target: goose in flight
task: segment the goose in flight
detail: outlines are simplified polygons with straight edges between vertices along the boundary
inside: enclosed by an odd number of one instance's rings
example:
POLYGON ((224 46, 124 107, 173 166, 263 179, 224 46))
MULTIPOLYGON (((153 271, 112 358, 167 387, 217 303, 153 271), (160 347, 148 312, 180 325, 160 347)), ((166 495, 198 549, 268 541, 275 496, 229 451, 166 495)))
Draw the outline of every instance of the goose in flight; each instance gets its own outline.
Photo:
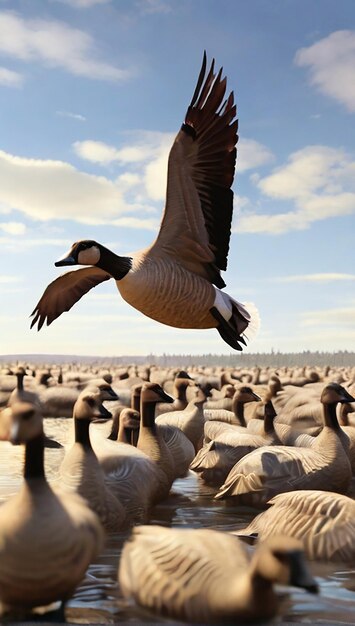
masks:
POLYGON ((222 67, 216 75, 213 60, 208 72, 205 52, 197 84, 183 124, 174 141, 169 154, 166 204, 158 236, 149 247, 125 256, 119 256, 96 241, 84 240, 74 243, 69 253, 54 264, 58 266, 86 265, 90 266, 66 273, 49 284, 34 310, 31 327, 37 324, 39 331, 45 322, 49 325, 64 312, 69 310, 81 297, 98 284, 113 278, 124 300, 150 318, 172 327, 201 329, 216 328, 224 341, 238 351, 254 333, 258 325, 258 313, 253 305, 246 307, 221 290, 226 285, 220 272, 226 270, 233 208, 233 193, 231 189, 235 172, 237 133, 238 126, 233 91, 225 100, 226 78, 222 78, 222 67))

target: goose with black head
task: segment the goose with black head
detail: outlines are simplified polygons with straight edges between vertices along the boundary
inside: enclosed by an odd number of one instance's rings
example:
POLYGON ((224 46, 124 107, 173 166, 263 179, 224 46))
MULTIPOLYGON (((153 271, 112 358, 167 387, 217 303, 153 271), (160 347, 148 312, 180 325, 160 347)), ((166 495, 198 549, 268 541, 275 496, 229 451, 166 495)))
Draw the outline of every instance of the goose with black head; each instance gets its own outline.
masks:
POLYGON ((222 68, 216 75, 213 61, 208 72, 205 54, 195 90, 183 124, 174 141, 169 155, 166 205, 158 236, 154 242, 145 249, 120 257, 97 241, 83 240, 75 243, 67 254, 57 262, 57 266, 87 265, 88 267, 62 275, 48 286, 33 312, 32 326, 38 324, 38 330, 46 323, 50 324, 65 311, 69 310, 90 289, 103 282, 113 278, 123 299, 150 318, 172 327, 201 329, 216 328, 224 341, 238 351, 257 330, 258 314, 253 304, 245 306, 223 291, 225 284, 220 272, 226 270, 233 208, 232 186, 236 161, 237 123, 233 92, 225 99, 226 78, 222 78, 222 68))

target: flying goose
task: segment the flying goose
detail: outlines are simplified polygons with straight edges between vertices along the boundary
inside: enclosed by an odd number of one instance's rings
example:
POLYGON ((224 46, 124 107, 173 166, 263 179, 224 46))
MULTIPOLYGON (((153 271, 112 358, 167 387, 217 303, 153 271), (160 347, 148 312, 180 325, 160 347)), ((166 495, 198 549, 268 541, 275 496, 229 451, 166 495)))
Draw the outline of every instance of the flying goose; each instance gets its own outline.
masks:
POLYGON ((289 446, 266 446, 255 450, 240 460, 231 470, 224 484, 215 497, 221 499, 231 496, 240 503, 258 506, 266 504, 268 500, 279 493, 303 489, 319 489, 346 493, 351 479, 351 468, 347 454, 344 448, 344 435, 339 426, 336 415, 336 406, 338 402, 345 403, 354 401, 353 397, 341 386, 335 383, 331 383, 324 388, 321 397, 324 415, 324 426, 321 432, 315 439, 314 445, 310 448, 297 448, 289 446))
POLYGON ((0 599, 2 607, 29 608, 46 605, 59 600, 65 603, 82 579, 89 564, 98 554, 102 546, 103 538, 103 531, 97 516, 87 506, 83 499, 75 494, 62 494, 53 491, 46 479, 44 471, 44 441, 42 416, 37 405, 19 402, 4 410, 0 418, 1 422, 5 421, 7 432, 1 434, 13 444, 25 444, 24 482, 19 492, 0 507, 0 599))
POLYGON ((303 557, 302 543, 292 538, 279 536, 260 545, 251 559, 245 545, 232 534, 206 529, 172 529, 151 525, 137 527, 124 545, 119 567, 119 582, 124 595, 133 599, 136 603, 161 615, 181 620, 206 624, 212 622, 236 624, 270 618, 277 613, 278 600, 273 588, 273 583, 289 584, 302 587, 311 592, 317 592, 317 585, 309 573, 303 557))
POLYGON ((38 323, 38 331, 46 321, 48 326, 65 311, 69 310, 81 297, 98 284, 113 278, 123 299, 148 317, 172 327, 201 329, 216 328, 223 339, 234 349, 241 350, 256 330, 258 323, 256 307, 243 305, 221 290, 226 285, 219 271, 226 269, 233 207, 233 193, 231 189, 235 172, 237 133, 236 109, 233 92, 224 100, 227 79, 222 77, 222 69, 215 75, 213 61, 206 77, 206 53, 202 65, 194 93, 181 128, 176 137, 169 154, 166 205, 158 236, 152 244, 145 249, 125 256, 119 256, 96 241, 84 240, 74 243, 68 254, 56 262, 56 266, 86 265, 91 266, 64 274, 49 284, 34 310, 31 327, 38 323))

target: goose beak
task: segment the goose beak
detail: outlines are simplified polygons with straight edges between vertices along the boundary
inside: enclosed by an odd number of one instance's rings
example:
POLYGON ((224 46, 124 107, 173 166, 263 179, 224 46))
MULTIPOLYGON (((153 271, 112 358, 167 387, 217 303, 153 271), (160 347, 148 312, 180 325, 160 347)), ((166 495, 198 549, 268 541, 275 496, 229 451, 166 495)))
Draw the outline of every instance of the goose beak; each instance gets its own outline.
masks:
POLYGON ((260 396, 259 396, 255 393, 253 393, 254 399, 256 401, 260 401, 262 400, 260 396))
POLYGON ((92 420, 96 423, 100 423, 105 422, 112 418, 112 414, 106 408, 103 404, 100 404, 98 408, 98 412, 95 416, 95 420, 92 420))
POLYGON ((119 400, 119 396, 117 394, 112 388, 107 388, 109 389, 105 389, 103 394, 101 396, 103 400, 108 401, 115 401, 119 400))
POLYGON ((55 265, 56 267, 67 266, 75 265, 78 263, 77 262, 73 256, 66 254, 57 261, 56 260, 55 265))
POLYGON ((311 593, 318 593, 319 590, 318 585, 308 569, 307 565, 302 553, 296 553, 292 555, 291 566, 290 585, 303 588, 307 591, 311 593))
POLYGON ((164 402, 168 403, 172 403, 174 402, 174 398, 169 395, 162 390, 161 389, 159 396, 160 394, 161 401, 164 402))
POLYGON ((355 398, 349 394, 349 393, 344 390, 344 392, 342 397, 340 400, 341 403, 350 403, 355 401, 355 398))

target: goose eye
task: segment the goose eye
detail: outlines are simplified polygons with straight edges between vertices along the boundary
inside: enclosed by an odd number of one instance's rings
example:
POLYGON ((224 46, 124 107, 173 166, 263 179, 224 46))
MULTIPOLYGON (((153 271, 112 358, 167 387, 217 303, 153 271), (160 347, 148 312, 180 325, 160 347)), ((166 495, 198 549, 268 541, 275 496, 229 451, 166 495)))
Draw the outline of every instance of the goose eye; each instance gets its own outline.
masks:
POLYGON ((89 399, 88 398, 87 403, 90 407, 94 407, 95 405, 95 401, 93 399, 89 399))

